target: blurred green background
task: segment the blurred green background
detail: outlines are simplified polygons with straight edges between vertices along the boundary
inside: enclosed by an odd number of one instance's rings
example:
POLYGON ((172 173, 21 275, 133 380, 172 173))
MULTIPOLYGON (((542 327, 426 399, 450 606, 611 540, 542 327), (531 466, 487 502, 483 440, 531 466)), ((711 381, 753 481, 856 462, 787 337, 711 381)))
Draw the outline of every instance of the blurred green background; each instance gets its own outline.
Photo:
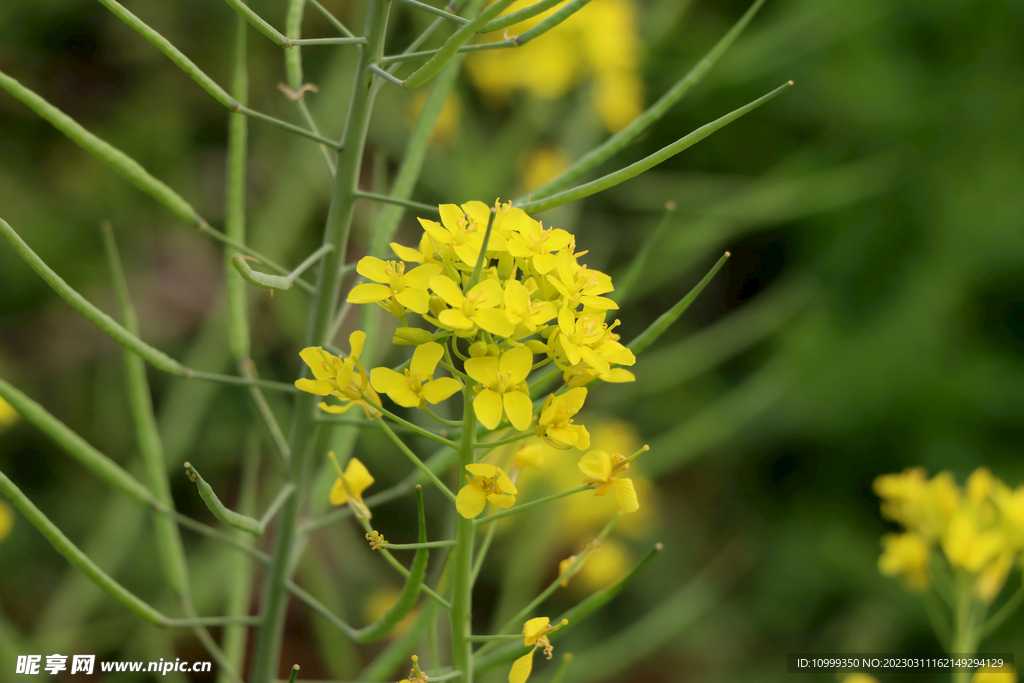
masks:
MULTIPOLYGON (((634 469, 655 483, 645 518, 616 541, 629 562, 657 540, 667 549, 611 607, 556 646, 577 656, 569 681, 783 681, 787 651, 937 652, 919 600, 875 570, 883 523, 870 484, 877 475, 915 465, 965 475, 985 464, 1012 487, 1024 482, 1024 226, 1023 211, 1024 9, 1017 1, 770 0, 742 37, 695 91, 613 164, 636 160, 792 78, 797 87, 642 177, 541 219, 575 233, 589 265, 621 276, 671 200, 678 208, 619 316, 628 341, 693 286, 725 249, 734 257, 681 321, 636 363, 637 383, 594 390, 587 408, 595 424, 613 415, 653 448, 634 469)), ((115 224, 145 339, 197 369, 229 371, 222 303, 224 272, 220 250, 70 142, 5 92, 0 94, 0 213, 65 280, 110 313, 116 308, 97 226, 106 218, 115 224)), ((0 5, 0 67, 143 164, 219 225, 223 217, 226 113, 196 85, 97 3, 86 0, 9 0, 0 5)), ((134 459, 119 349, 58 299, 7 246, 0 245, 0 373, 130 470, 134 459)), ((23 519, 0 546, 0 677, 9 681, 17 653, 97 653, 101 659, 207 658, 188 633, 175 639, 136 621, 77 576, 23 519)), ((530 149, 558 147, 574 158, 606 135, 590 104, 588 80, 554 101, 520 93, 500 102, 485 100, 462 78, 452 131, 432 147, 415 199, 431 203, 510 197, 520 191, 530 149)), ((0 467, 76 542, 123 583, 161 608, 174 611, 159 583, 149 518, 87 476, 32 427, 19 422, 0 436, 0 467)), ((296 263, 317 246, 330 188, 317 147, 252 121, 248 221, 253 246, 285 263, 296 263)), ((229 502, 234 498, 250 410, 243 392, 151 375, 171 467, 190 457, 229 502)), ((656 0, 636 3, 646 103, 651 103, 707 51, 749 6, 744 0, 656 0)), ((476 599, 480 629, 529 598, 587 538, 554 532, 566 521, 554 514, 511 529, 487 566, 476 599)), ((226 4, 204 0, 127 3, 222 84, 228 83, 233 16, 226 4)), ((315 535, 299 572, 301 583, 359 623, 374 564, 354 528, 341 524, 315 535)), ((252 290, 254 355, 264 377, 293 378, 305 325, 306 301, 300 291, 268 297, 252 290)), ((353 679, 374 648, 358 649, 297 606, 289 616, 285 662, 300 661, 304 677, 353 679)), ((343 121, 353 56, 350 48, 306 48, 306 79, 321 88, 307 99, 325 133, 337 136, 343 121)), ((386 88, 381 95, 370 137, 377 168, 395 170, 417 97, 386 88)), ((284 77, 280 51, 250 31, 252 108, 297 122, 296 111, 275 87, 284 77)), ((218 578, 232 555, 186 532, 197 604, 210 615, 222 608, 218 578)), ((193 488, 175 473, 174 497, 185 514, 211 521, 193 488)), ((1013 651, 1024 620, 1017 618, 985 643, 991 651, 1013 651)), ((392 25, 397 48, 425 21, 401 7, 392 25)), ((402 462, 372 433, 360 439, 357 456, 402 462)), ((412 525, 407 504, 379 510, 380 529, 412 525)), ((354 253, 364 251, 373 207, 359 204, 354 253)), ((253 0, 252 7, 283 26, 284 2, 253 0)), ((323 2, 358 28, 359 3, 323 2)), ((306 36, 331 36, 329 26, 309 9, 306 36)), ((405 216, 402 242, 415 240, 413 215, 405 216)), ((554 667, 537 664, 535 677, 544 681, 554 667)), ((564 606, 584 593, 571 591, 554 602, 564 606)), ((374 159, 367 159, 365 185, 373 184, 374 159)), ((271 397, 284 420, 289 404, 271 397)), ((267 465, 268 493, 278 473, 267 465)))

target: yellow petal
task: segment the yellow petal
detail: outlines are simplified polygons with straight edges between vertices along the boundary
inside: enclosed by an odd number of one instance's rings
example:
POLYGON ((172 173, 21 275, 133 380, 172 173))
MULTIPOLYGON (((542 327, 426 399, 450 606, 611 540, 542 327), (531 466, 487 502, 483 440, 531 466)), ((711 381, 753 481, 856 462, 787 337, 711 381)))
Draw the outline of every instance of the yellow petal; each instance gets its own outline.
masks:
POLYGON ((599 481, 607 481, 611 475, 612 467, 610 457, 605 451, 595 450, 587 453, 582 457, 579 463, 579 468, 583 473, 589 477, 599 481))
POLYGON ((478 297, 478 306, 489 307, 495 307, 502 303, 504 296, 504 291, 499 283, 495 280, 489 279, 484 279, 469 291, 478 297))
POLYGON ((503 493, 515 496, 518 492, 517 488, 510 478, 499 468, 495 468, 499 471, 495 478, 495 482, 503 493))
POLYGON ((580 349, 577 345, 572 343, 565 334, 558 334, 558 340, 561 348, 571 365, 577 365, 581 360, 580 349))
POLYGON ((439 206, 439 213, 445 228, 446 228, 453 234, 460 230, 459 222, 463 217, 463 212, 461 208, 454 204, 445 204, 439 206))
POLYGON ((579 449, 585 450, 590 448, 590 436, 584 425, 572 425, 571 429, 575 432, 576 436, 574 445, 579 449))
POLYGON ((428 286, 450 306, 457 308, 461 308, 463 304, 464 298, 461 290, 458 285, 445 275, 439 275, 431 278, 428 286))
POLYGON ((608 298, 599 296, 581 296, 580 301, 586 308, 598 311, 602 311, 618 309, 619 307, 614 301, 608 298))
POLYGON ((439 343, 433 342, 427 342, 417 347, 413 354, 410 366, 411 371, 418 374, 422 380, 432 376, 437 364, 444 355, 444 348, 439 343))
POLYGON ((617 479, 615 482, 615 494, 619 505, 624 512, 629 513, 636 512, 639 508, 638 499, 632 480, 627 478, 625 479, 617 479))
POLYGON ((499 363, 498 359, 491 356, 481 356, 483 357, 471 358, 464 363, 466 373, 473 379, 485 386, 489 386, 497 381, 497 376, 499 369, 499 363))
POLYGON ((361 498, 362 492, 374 483, 374 479, 365 466, 358 459, 353 457, 348 462, 345 472, 345 484, 352 496, 357 498, 361 498))
POLYGON ((348 494, 343 481, 340 477, 335 480, 330 493, 330 502, 335 505, 342 505, 346 503, 348 499, 348 494))
POLYGON ((515 327, 507 318, 503 310, 495 308, 486 308, 484 309, 478 309, 473 315, 473 321, 476 325, 492 334, 502 337, 511 337, 514 333, 515 327))
POLYGON ((331 357, 331 354, 325 353, 321 347, 308 347, 300 351, 300 356, 313 373, 314 377, 319 380, 331 379, 333 375, 325 365, 326 357, 331 357))
POLYGON ((516 390, 504 393, 502 398, 504 410, 509 421, 516 430, 521 431, 526 431, 529 427, 532 421, 532 414, 533 408, 532 403, 528 395, 524 392, 516 390))
POLYGON ((350 346, 350 357, 357 359, 359 359, 366 339, 366 333, 360 330, 356 330, 350 334, 349 340, 350 346))
POLYGON ((409 270, 402 278, 402 282, 405 287, 410 287, 416 289, 426 290, 432 278, 439 275, 442 271, 442 267, 437 264, 426 264, 409 270))
POLYGON ((318 404, 318 407, 325 412, 333 414, 342 414, 346 412, 357 403, 350 401, 340 405, 333 405, 322 402, 318 404))
POLYGON ((502 373, 511 373, 509 381, 517 384, 525 380, 532 368, 533 360, 533 354, 527 347, 516 347, 502 354, 500 360, 499 371, 502 373))
POLYGON ((486 505, 486 495, 480 485, 468 484, 461 488, 457 496, 456 502, 457 510, 464 518, 471 519, 479 515, 483 510, 486 505))
POLYGON ((560 396, 563 409, 568 409, 573 414, 582 408, 585 399, 587 395, 587 389, 583 387, 579 387, 568 391, 560 396))
POLYGON ((422 315, 427 313, 429 309, 429 295, 425 289, 417 289, 406 287, 396 294, 395 298, 403 307, 416 313, 422 315))
POLYGON ((596 370, 600 374, 604 374, 610 372, 610 367, 608 361, 592 349, 586 346, 581 345, 578 347, 580 358, 596 370))
POLYGON ((534 256, 533 261, 533 265, 535 270, 542 275, 547 273, 554 269, 555 265, 555 257, 550 254, 539 254, 534 256))
POLYGON ((495 429, 501 421, 503 411, 503 407, 501 394, 489 389, 483 389, 474 400, 473 407, 477 418, 483 426, 489 429, 495 429))
POLYGON ((458 330, 472 330, 475 326, 473 321, 466 317, 462 310, 458 309, 448 309, 441 312, 438 316, 438 320, 443 326, 458 330))
POLYGON ((521 657, 514 662, 510 671, 508 679, 509 683, 525 683, 530 675, 532 670, 532 665, 533 651, 521 657))
POLYGON ((440 378, 429 382, 422 387, 421 394, 426 401, 432 404, 436 404, 450 397, 462 389, 463 386, 461 382, 452 378, 440 378))
POLYGON ((452 238, 451 233, 439 224, 433 221, 418 218, 419 223, 426 233, 428 235, 435 240, 442 246, 450 242, 452 238))
POLYGON ((312 380, 307 378, 303 378, 295 381, 295 386, 302 391, 321 396, 329 395, 333 391, 331 384, 323 380, 312 380))
POLYGON ((493 465, 485 463, 472 463, 465 466, 465 469, 478 479, 487 478, 493 478, 503 471, 501 469, 493 465))
POLYGON ((559 326, 562 332, 566 335, 570 335, 574 333, 575 329, 575 319, 572 311, 568 306, 564 306, 559 310, 557 318, 559 326))
POLYGON ((530 296, 529 292, 523 284, 517 280, 509 279, 506 283, 504 294, 504 300, 505 308, 510 311, 514 311, 518 314, 522 314, 530 309, 530 296))
POLYGON ((423 255, 419 250, 404 246, 393 241, 390 246, 395 254, 403 261, 410 262, 422 263, 424 259, 423 255))
POLYGON ((455 254, 466 264, 474 267, 480 256, 480 251, 482 247, 482 237, 473 239, 454 247, 455 254))
POLYGON ((370 376, 370 381, 371 385, 376 391, 387 393, 394 388, 403 387, 408 387, 405 375, 397 372, 389 368, 381 367, 371 369, 370 376))
POLYGON ((524 639, 524 645, 528 646, 534 644, 538 636, 542 635, 547 629, 551 620, 547 617, 536 617, 525 622, 523 631, 524 639))
POLYGON ((515 502, 515 496, 504 494, 492 493, 487 495, 487 500, 489 501, 498 507, 507 509, 513 506, 515 502))
POLYGON ((385 284, 389 283, 390 279, 387 269, 387 263, 381 259, 371 256, 366 256, 358 262, 356 270, 359 274, 375 282, 385 284))
POLYGON ((461 207, 470 220, 478 224, 482 229, 486 229, 487 224, 490 220, 490 207, 479 201, 472 201, 465 203, 461 207))
POLYGON ((360 304, 373 303, 387 299, 391 296, 391 291, 388 286, 381 284, 362 283, 354 287, 349 293, 346 301, 351 303, 360 304))

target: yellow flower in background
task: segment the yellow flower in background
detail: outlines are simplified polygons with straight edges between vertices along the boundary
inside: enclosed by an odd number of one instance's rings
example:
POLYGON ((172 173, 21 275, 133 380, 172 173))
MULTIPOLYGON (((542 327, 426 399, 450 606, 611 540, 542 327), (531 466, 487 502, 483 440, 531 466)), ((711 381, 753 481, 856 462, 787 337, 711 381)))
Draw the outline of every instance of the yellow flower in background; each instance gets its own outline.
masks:
POLYGON ((878 679, 868 674, 857 672, 859 673, 841 674, 837 677, 840 683, 879 683, 878 679))
MULTIPOLYGON (((575 576, 579 578, 583 590, 588 593, 607 587, 627 573, 631 565, 631 558, 628 549, 617 541, 606 539, 598 545, 592 548, 572 576, 565 576, 560 585, 564 588, 568 587, 571 579, 575 576)), ((574 555, 559 562, 559 576, 564 576, 578 556, 574 555)))
POLYGON ((354 405, 361 405, 368 418, 373 418, 380 413, 364 401, 363 394, 367 394, 374 403, 380 404, 380 398, 370 385, 367 375, 359 360, 366 337, 365 333, 357 330, 350 335, 350 355, 343 360, 319 347, 309 347, 300 351, 300 356, 313 372, 314 379, 303 378, 295 381, 295 386, 303 391, 321 396, 334 396, 342 401, 341 405, 333 405, 323 402, 317 404, 323 411, 335 414, 345 413, 354 405))
POLYGON ((636 492, 632 480, 618 476, 629 469, 629 463, 627 458, 619 454, 612 456, 603 451, 594 450, 583 456, 579 463, 579 469, 588 476, 584 480, 584 484, 589 484, 594 488, 596 496, 604 496, 614 487, 616 499, 621 509, 628 514, 639 510, 639 505, 636 492))
POLYGON ((960 491, 951 473, 943 472, 929 481, 923 468, 912 468, 900 474, 883 475, 874 481, 874 490, 882 500, 882 514, 889 519, 898 522, 930 539, 936 538, 943 534, 959 504, 960 491))
MULTIPOLYGON (((516 90, 526 90, 542 98, 560 98, 586 78, 593 79, 593 102, 604 125, 613 132, 620 130, 641 113, 643 105, 643 85, 638 70, 640 54, 635 4, 630 0, 593 0, 587 6, 546 34, 514 50, 475 52, 467 57, 466 67, 471 80, 481 93, 493 100, 506 100, 516 90)), ((508 35, 521 35, 556 11, 560 5, 547 12, 507 28, 508 35)), ((507 14, 534 4, 534 0, 522 0, 509 7, 507 14)))
POLYGON ((18 412, 7 401, 0 397, 0 429, 6 428, 19 420, 20 416, 18 412))
POLYGON ((561 149, 547 146, 535 148, 529 153, 522 165, 521 173, 523 189, 527 191, 544 185, 557 177, 571 165, 572 160, 568 153, 561 149))
POLYGON ((462 383, 454 378, 443 378, 433 379, 433 374, 438 363, 444 355, 444 348, 436 342, 426 342, 418 346, 414 352, 408 369, 401 374, 389 368, 380 367, 371 370, 370 381, 375 390, 386 393, 394 402, 401 406, 410 408, 423 406, 425 402, 436 404, 450 397, 462 388, 462 383))
POLYGON ((0 541, 3 541, 9 534, 14 524, 14 514, 10 507, 3 502, 0 502, 0 541))
POLYGON ((485 463, 467 464, 465 469, 473 476, 466 475, 467 484, 460 489, 456 499, 457 510, 464 517, 468 519, 474 518, 482 512, 488 501, 502 508, 511 508, 515 501, 515 497, 518 492, 516 486, 501 468, 485 463))
POLYGON ((357 515, 367 520, 372 517, 362 498, 362 494, 375 480, 364 465, 356 458, 351 458, 343 472, 333 452, 329 452, 328 456, 331 460, 337 472, 338 476, 330 492, 330 503, 339 506, 348 503, 357 515))
MULTIPOLYGON (((374 588, 367 596, 363 604, 363 616, 367 623, 375 622, 384 616, 400 597, 400 591, 392 586, 374 588)), ((417 608, 413 608, 385 637, 390 640, 404 634, 414 622, 418 613, 417 608)))
POLYGON ((548 660, 552 658, 553 648, 547 635, 568 624, 568 620, 564 619, 559 625, 551 626, 549 617, 537 617, 526 622, 523 629, 524 645, 533 647, 530 653, 521 657, 514 662, 508 678, 509 683, 525 683, 532 671, 532 662, 534 653, 538 648, 542 648, 548 660))
POLYGON ((541 437, 551 446, 564 450, 574 446, 583 450, 589 448, 590 442, 589 434, 584 426, 574 424, 572 418, 582 407, 587 394, 587 388, 580 387, 572 389, 560 395, 549 395, 543 405, 535 432, 537 436, 541 437))
POLYGON ((349 293, 346 301, 358 304, 377 303, 396 317, 402 317, 407 310, 421 315, 428 312, 429 302, 428 286, 430 279, 441 272, 441 266, 434 264, 424 264, 406 271, 406 264, 402 261, 385 261, 368 255, 359 261, 356 269, 359 274, 374 282, 357 284, 349 293))
POLYGON ((902 577, 910 588, 917 590, 926 588, 929 584, 930 545, 923 537, 913 532, 903 534, 888 534, 882 537, 883 552, 878 561, 879 572, 888 576, 902 577))
POLYGON ((1017 677, 1015 673, 1011 671, 1006 671, 984 670, 978 669, 971 678, 971 683, 1017 683, 1017 677))
MULTIPOLYGON (((461 117, 462 106, 458 98, 453 95, 449 95, 443 104, 430 140, 432 144, 443 146, 448 142, 461 117)), ((409 111, 408 122, 410 126, 414 126, 425 106, 428 94, 427 92, 418 91, 412 102, 411 110, 409 111)))
POLYGON ((480 384, 473 405, 475 413, 481 424, 489 429, 496 429, 504 415, 516 430, 526 431, 532 422, 533 407, 525 380, 532 368, 533 354, 527 347, 516 347, 502 353, 500 357, 484 356, 465 361, 465 372, 480 384))

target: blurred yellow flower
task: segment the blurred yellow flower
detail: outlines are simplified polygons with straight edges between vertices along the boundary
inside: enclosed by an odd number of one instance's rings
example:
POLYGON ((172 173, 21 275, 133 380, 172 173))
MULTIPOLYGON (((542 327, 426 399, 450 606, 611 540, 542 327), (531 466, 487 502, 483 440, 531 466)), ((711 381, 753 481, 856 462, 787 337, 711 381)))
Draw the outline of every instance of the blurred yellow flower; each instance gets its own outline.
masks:
POLYGON ((977 670, 971 679, 971 683, 1016 683, 1017 679, 1015 673, 1004 671, 987 671, 977 670))
MULTIPOLYGON (((436 123, 431 139, 431 144, 445 145, 449 140, 458 123, 461 116, 461 103, 455 95, 449 95, 443 104, 436 123)), ((425 105, 429 93, 417 90, 417 94, 413 100, 408 119, 410 125, 414 125, 425 105)))
POLYGON ((4 540, 9 534, 14 524, 14 516, 13 512, 9 506, 2 502, 0 502, 0 541, 4 540))
POLYGON ((540 187, 554 179, 570 166, 572 158, 562 149, 548 146, 542 146, 531 151, 524 160, 521 173, 523 189, 527 191, 540 187))
MULTIPOLYGON (((363 605, 363 615, 368 624, 375 622, 385 615, 388 610, 393 606, 400 596, 400 591, 392 586, 378 587, 370 592, 363 605)), ((392 639, 403 634, 412 624, 416 617, 417 611, 414 607, 387 635, 387 639, 392 639)))
POLYGON ((456 499, 457 510, 464 517, 468 519, 474 518, 482 512, 488 501, 502 508, 508 508, 514 505, 517 488, 501 468, 486 463, 466 464, 466 469, 472 476, 466 475, 467 485, 461 488, 456 499))
POLYGON ((337 472, 338 476, 330 492, 330 503, 340 506, 348 503, 357 515, 365 519, 370 519, 372 515, 362 499, 362 494, 375 480, 364 465, 356 458, 351 458, 343 473, 333 452, 329 452, 328 456, 331 460, 337 472))
POLYGON ((913 533, 887 534, 882 538, 883 552, 878 561, 879 570, 883 575, 903 577, 909 587, 916 590, 926 588, 929 583, 929 575, 930 547, 927 541, 920 535, 913 533))
MULTIPOLYGON (((515 90, 526 90, 542 98, 559 98, 587 77, 593 78, 593 102, 604 125, 613 132, 621 129, 641 113, 643 101, 642 80, 638 72, 640 47, 637 31, 636 7, 631 0, 593 0, 588 5, 551 31, 515 50, 476 51, 468 57, 466 64, 471 81, 485 96, 498 101, 507 99, 515 90)), ((556 6, 552 10, 510 27, 505 31, 510 35, 521 35, 560 8, 556 6)), ((521 0, 510 7, 507 14, 534 4, 534 0, 521 0)))
POLYGON ((444 355, 444 347, 435 342, 426 342, 416 347, 408 369, 401 374, 389 368, 382 367, 372 369, 370 375, 371 384, 376 391, 386 393, 394 402, 403 407, 423 407, 426 402, 436 404, 450 397, 462 388, 462 383, 454 378, 444 378, 433 379, 433 374, 438 363, 444 355))
POLYGON ((837 677, 841 683, 879 683, 878 679, 868 674, 867 673, 857 673, 853 673, 841 675, 837 677))

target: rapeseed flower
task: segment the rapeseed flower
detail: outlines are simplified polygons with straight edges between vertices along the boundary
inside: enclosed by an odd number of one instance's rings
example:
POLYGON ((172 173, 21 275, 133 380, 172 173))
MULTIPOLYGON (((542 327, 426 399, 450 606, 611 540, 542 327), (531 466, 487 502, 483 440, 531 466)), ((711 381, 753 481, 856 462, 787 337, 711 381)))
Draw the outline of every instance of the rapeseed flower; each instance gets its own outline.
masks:
POLYGON ((420 218, 419 222, 435 249, 445 261, 471 269, 475 266, 483 245, 483 239, 490 217, 490 208, 481 202, 473 201, 459 206, 452 204, 440 205, 439 210, 442 221, 440 224, 435 221, 420 218))
POLYGON ((328 456, 331 460, 337 472, 337 478, 330 492, 330 503, 339 506, 348 503, 358 517, 369 520, 372 515, 362 498, 363 492, 374 483, 374 479, 365 466, 356 458, 351 458, 343 472, 333 452, 329 452, 328 456))
POLYGON ((0 541, 3 541, 9 534, 14 524, 14 516, 13 512, 9 506, 2 502, 0 502, 0 541))
POLYGON ((573 417, 582 407, 587 394, 587 389, 582 387, 572 389, 560 395, 549 395, 543 405, 535 432, 537 436, 541 437, 551 446, 564 450, 574 446, 582 450, 589 449, 590 437, 585 427, 573 423, 573 417))
POLYGON ((309 347, 300 351, 300 356, 313 372, 314 379, 303 378, 295 381, 295 386, 303 391, 321 396, 333 396, 341 400, 341 405, 334 405, 322 402, 317 405, 326 412, 336 414, 345 413, 355 405, 361 405, 368 418, 376 417, 380 413, 364 400, 364 394, 379 405, 380 398, 370 385, 366 372, 359 360, 366 337, 365 333, 357 330, 350 335, 350 354, 345 360, 326 351, 321 347, 309 347))
POLYGON ((594 488, 596 497, 606 495, 610 490, 614 489, 617 502, 624 512, 631 513, 639 509, 639 505, 635 489, 632 480, 618 476, 629 469, 629 459, 619 454, 612 456, 603 451, 595 450, 584 455, 579 462, 579 469, 588 476, 584 479, 584 484, 589 484, 594 488))
POLYGON ((525 683, 532 671, 532 662, 534 653, 538 648, 543 649, 545 656, 550 660, 553 654, 553 648, 547 635, 568 624, 568 620, 564 619, 559 625, 551 626, 549 617, 538 617, 529 620, 525 623, 522 633, 524 637, 524 645, 533 648, 528 654, 521 657, 514 662, 508 678, 509 683, 525 683))
POLYGON ((371 256, 367 256, 358 261, 356 272, 374 282, 357 284, 346 297, 348 302, 360 304, 376 303, 396 317, 402 317, 408 310, 421 315, 427 313, 429 305, 428 285, 431 278, 439 274, 442 269, 439 265, 433 264, 420 265, 406 272, 406 264, 402 261, 385 261, 371 256))
POLYGON ((440 311, 436 318, 439 326, 453 331, 459 336, 472 336, 478 328, 502 337, 509 337, 516 331, 513 323, 509 321, 504 312, 498 308, 503 303, 504 295, 502 287, 496 280, 484 279, 464 294, 458 285, 446 276, 440 275, 430 279, 430 287, 450 308, 440 311))
POLYGON ((408 369, 401 374, 389 368, 382 367, 372 369, 370 375, 370 383, 376 391, 385 393, 398 405, 409 408, 422 407, 427 403, 436 404, 450 397, 462 388, 462 383, 454 378, 432 378, 438 363, 444 355, 444 348, 436 342, 427 342, 419 345, 414 352, 408 369))
POLYGON ((509 508, 515 503, 515 497, 518 492, 516 486, 501 468, 485 463, 466 464, 466 469, 472 476, 466 475, 467 484, 461 488, 457 496, 456 503, 457 510, 463 517, 470 519, 479 515, 489 501, 501 508, 509 508))
POLYGON ((475 414, 483 426, 489 429, 495 429, 505 416, 518 431, 526 431, 531 424, 533 407, 529 394, 529 389, 525 381, 532 367, 533 354, 527 347, 516 347, 502 353, 499 358, 488 356, 471 358, 465 362, 465 372, 479 383, 473 405, 475 414))

